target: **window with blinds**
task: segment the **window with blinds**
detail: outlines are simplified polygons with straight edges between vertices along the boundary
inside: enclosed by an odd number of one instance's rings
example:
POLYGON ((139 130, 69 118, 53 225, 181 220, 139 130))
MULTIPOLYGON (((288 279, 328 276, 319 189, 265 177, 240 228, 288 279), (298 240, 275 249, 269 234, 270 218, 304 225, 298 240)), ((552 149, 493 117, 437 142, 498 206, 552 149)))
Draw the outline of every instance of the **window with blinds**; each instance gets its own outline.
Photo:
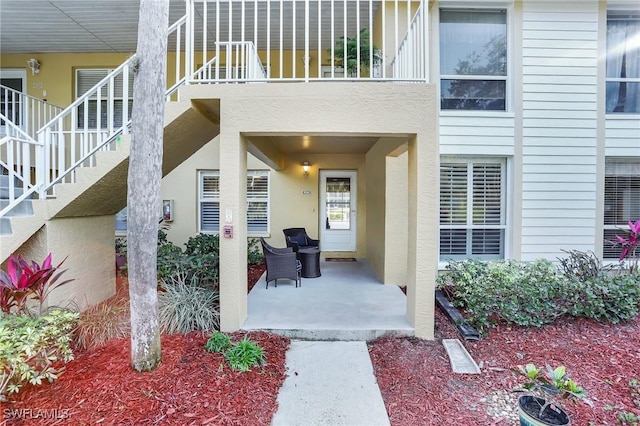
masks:
POLYGON ((618 259, 620 254, 620 247, 614 247, 612 243, 616 238, 616 234, 623 235, 624 230, 628 230, 628 221, 640 219, 640 157, 631 159, 606 159, 605 171, 604 210, 604 234, 603 255, 604 259, 618 259))
POLYGON ((442 159, 440 169, 440 261, 470 258, 489 259, 503 258, 506 228, 505 193, 505 161, 484 159, 442 159))
MULTIPOLYGON (((112 85, 105 85, 100 92, 93 95, 87 102, 82 104, 77 107, 77 124, 78 128, 85 128, 85 121, 87 129, 106 129, 111 127, 118 128, 122 126, 123 122, 123 110, 124 98, 126 97, 128 105, 127 121, 131 118, 131 114, 133 102, 133 73, 129 74, 127 94, 125 97, 124 90, 123 79, 122 75, 115 77, 112 85), (110 92, 112 92, 112 97, 108 97, 110 92)), ((78 69, 76 72, 76 98, 80 97, 91 89, 108 75, 113 70, 109 69, 78 69)))
MULTIPOLYGON (((247 178, 247 227, 249 233, 255 233, 268 232, 269 226, 269 178, 268 171, 248 171, 247 178)), ((219 175, 219 171, 201 171, 199 179, 199 224, 200 232, 219 232, 220 228, 220 198, 219 175)))

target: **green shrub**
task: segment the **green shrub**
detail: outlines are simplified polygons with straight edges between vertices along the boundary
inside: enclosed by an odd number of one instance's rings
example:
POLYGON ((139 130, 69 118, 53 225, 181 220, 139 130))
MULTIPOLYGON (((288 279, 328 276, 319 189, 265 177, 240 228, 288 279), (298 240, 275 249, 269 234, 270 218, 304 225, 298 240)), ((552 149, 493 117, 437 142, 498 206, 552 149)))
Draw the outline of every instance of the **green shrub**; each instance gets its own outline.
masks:
POLYGON ((181 248, 171 243, 166 243, 159 246, 157 250, 157 270, 159 278, 164 279, 168 278, 176 274, 180 271, 186 269, 187 265, 187 261, 181 248))
POLYGON ((251 367, 262 365, 266 363, 264 351, 258 344, 250 340, 246 336, 241 341, 234 344, 225 350, 224 356, 232 370, 245 372, 250 370, 251 367))
POLYGON ((248 264, 256 265, 257 264, 261 264, 263 261, 263 254, 261 250, 259 240, 251 237, 248 241, 247 252, 247 260, 248 264))
POLYGON ((452 301, 454 305, 464 308, 467 321, 483 333, 493 324, 499 321, 503 321, 523 326, 541 326, 552 321, 564 312, 557 302, 565 280, 550 261, 541 259, 534 262, 521 262, 509 260, 500 260, 485 262, 473 259, 461 261, 451 261, 447 267, 448 272, 439 276, 437 280, 438 286, 452 301))
POLYGON ((565 302, 567 306, 568 313, 573 316, 580 316, 594 319, 598 321, 616 323, 633 319, 640 312, 640 274, 631 275, 626 273, 601 272, 594 277, 583 280, 573 279, 568 282, 564 291, 565 302))
POLYGON ((211 335, 209 339, 205 345, 205 350, 209 352, 224 352, 231 344, 231 340, 228 335, 220 332, 216 332, 211 335))
POLYGON ((23 315, 0 314, 0 400, 5 399, 8 394, 18 392, 23 385, 27 383, 39 385, 45 380, 51 382, 55 380, 58 372, 52 365, 53 361, 61 360, 67 362, 73 359, 73 353, 70 346, 74 327, 78 319, 79 314, 66 310, 54 310, 47 314, 39 317, 23 315))
POLYGON ((163 291, 158 294, 159 319, 162 330, 168 333, 187 333, 194 330, 209 331, 217 330, 219 326, 219 295, 216 290, 198 285, 198 280, 188 277, 186 273, 178 271, 176 274, 162 280, 163 291))

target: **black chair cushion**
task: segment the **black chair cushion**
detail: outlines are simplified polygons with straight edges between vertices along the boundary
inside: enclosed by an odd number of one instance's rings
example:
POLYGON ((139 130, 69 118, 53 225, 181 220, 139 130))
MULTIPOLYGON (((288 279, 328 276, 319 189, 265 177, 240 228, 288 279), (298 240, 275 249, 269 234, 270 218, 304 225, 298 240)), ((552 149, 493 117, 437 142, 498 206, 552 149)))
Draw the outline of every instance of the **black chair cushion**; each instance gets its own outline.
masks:
POLYGON ((307 239, 305 235, 303 234, 296 234, 298 235, 293 235, 289 236, 289 240, 292 242, 296 243, 300 246, 306 246, 307 244, 307 239))

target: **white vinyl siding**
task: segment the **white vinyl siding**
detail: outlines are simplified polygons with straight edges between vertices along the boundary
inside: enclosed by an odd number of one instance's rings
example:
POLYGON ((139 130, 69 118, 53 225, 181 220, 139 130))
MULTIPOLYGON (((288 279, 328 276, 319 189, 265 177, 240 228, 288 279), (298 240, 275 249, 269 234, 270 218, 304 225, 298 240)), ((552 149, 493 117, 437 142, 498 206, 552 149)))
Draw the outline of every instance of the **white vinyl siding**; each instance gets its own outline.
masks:
POLYGON ((443 111, 440 114, 440 154, 445 155, 490 155, 502 157, 514 156, 514 141, 515 135, 513 114, 502 113, 443 111))
POLYGON ((522 205, 521 256, 524 261, 542 257, 552 259, 564 256, 562 250, 573 249, 584 251, 593 250, 596 237, 597 143, 598 2, 565 4, 523 1, 522 34, 523 91, 522 130, 522 205))
POLYGON ((640 219, 640 156, 634 159, 630 158, 624 159, 607 159, 605 169, 604 225, 604 234, 603 257, 607 259, 617 259, 620 254, 620 248, 612 246, 611 241, 615 240, 616 235, 624 235, 623 229, 628 229, 628 221, 640 219))
POLYGON ((640 118, 627 114, 622 114, 618 115, 608 115, 606 120, 605 135, 606 144, 605 149, 605 156, 610 157, 635 156, 640 156, 640 118))
POLYGON ((442 158, 440 168, 440 261, 454 260, 468 258, 490 259, 503 258, 505 250, 506 216, 506 204, 505 161, 496 159, 478 159, 442 158))
MULTIPOLYGON (((269 176, 267 171, 248 171, 247 180, 247 229, 249 234, 259 234, 268 232, 269 228, 269 176)), ((199 206, 198 211, 199 231, 216 233, 220 231, 220 196, 219 171, 200 171, 199 176, 199 206)))
MULTIPOLYGON (((122 127, 123 101, 123 96, 124 88, 122 75, 115 78, 113 88, 112 100, 110 101, 108 90, 109 86, 105 86, 100 92, 99 101, 97 95, 92 96, 86 104, 86 112, 84 103, 78 106, 78 128, 85 128, 85 114, 87 117, 87 129, 95 129, 99 127, 103 129, 112 127, 117 128, 122 127), (108 122, 112 119, 113 123, 108 122)), ((79 98, 101 81, 113 70, 109 69, 78 69, 76 72, 76 98, 79 98)), ((128 93, 128 119, 131 115, 133 102, 133 73, 130 72, 127 91, 128 93)))

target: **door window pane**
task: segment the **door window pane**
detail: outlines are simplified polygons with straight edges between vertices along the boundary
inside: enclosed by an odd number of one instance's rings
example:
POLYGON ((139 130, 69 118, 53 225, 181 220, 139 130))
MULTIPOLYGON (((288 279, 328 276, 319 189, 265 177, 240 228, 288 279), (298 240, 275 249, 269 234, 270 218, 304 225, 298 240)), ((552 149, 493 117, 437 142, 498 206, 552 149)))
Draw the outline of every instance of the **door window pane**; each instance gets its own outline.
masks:
POLYGON ((327 224, 327 229, 334 229, 347 230, 351 229, 351 225, 350 221, 351 215, 351 180, 347 177, 343 178, 337 177, 326 179, 326 197, 325 201, 326 205, 327 224))

